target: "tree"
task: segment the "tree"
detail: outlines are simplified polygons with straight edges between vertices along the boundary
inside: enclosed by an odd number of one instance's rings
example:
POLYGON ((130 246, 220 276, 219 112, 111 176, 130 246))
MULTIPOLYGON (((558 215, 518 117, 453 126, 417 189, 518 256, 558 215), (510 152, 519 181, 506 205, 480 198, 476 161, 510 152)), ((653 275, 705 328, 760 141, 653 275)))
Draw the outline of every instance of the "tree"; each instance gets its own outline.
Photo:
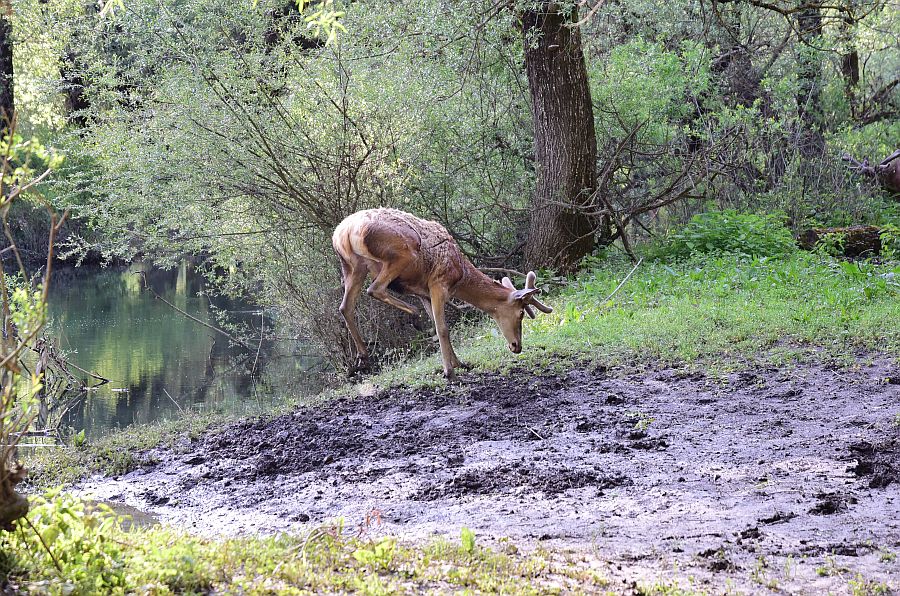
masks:
POLYGON ((812 4, 805 7, 796 14, 796 25, 799 41, 797 52, 797 66, 798 86, 797 99, 798 113, 801 129, 799 133, 799 149, 802 155, 809 159, 821 156, 825 150, 825 141, 821 131, 822 61, 822 51, 819 47, 822 35, 823 23, 822 12, 818 5, 812 4))
POLYGON ((522 27, 525 44, 525 64, 531 97, 534 128, 534 148, 537 176, 525 257, 529 267, 551 269, 569 273, 594 246, 594 225, 581 207, 588 202, 597 185, 596 159, 597 147, 591 98, 579 27, 572 24, 578 20, 576 7, 567 15, 555 2, 539 2, 522 14, 522 27))
POLYGON ((9 11, 0 8, 0 134, 6 134, 14 112, 13 77, 13 45, 11 16, 9 11))

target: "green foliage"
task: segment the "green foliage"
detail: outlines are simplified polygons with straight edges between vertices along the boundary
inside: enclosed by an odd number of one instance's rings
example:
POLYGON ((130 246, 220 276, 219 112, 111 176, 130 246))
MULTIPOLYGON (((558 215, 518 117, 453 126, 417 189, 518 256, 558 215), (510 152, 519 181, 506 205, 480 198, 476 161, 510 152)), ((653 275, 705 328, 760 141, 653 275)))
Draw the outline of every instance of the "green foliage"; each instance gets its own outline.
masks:
POLYGON ((32 512, 15 533, 0 535, 0 572, 26 592, 77 595, 143 593, 306 593, 361 592, 375 594, 422 591, 438 585, 453 589, 524 594, 546 593, 550 590, 591 591, 604 583, 575 566, 556 564, 551 567, 540 554, 513 557, 486 549, 465 549, 441 541, 420 547, 404 546, 392 539, 366 540, 345 536, 341 525, 329 525, 314 529, 307 537, 243 537, 239 539, 208 540, 163 527, 125 529, 126 519, 118 516, 106 506, 86 503, 55 491, 33 499, 32 512))
POLYGON ((881 252, 881 256, 887 260, 900 260, 900 227, 892 224, 887 224, 882 227, 880 232, 881 252))
POLYGON ((706 212, 696 215, 680 230, 669 235, 665 243, 655 251, 655 258, 682 259, 697 255, 720 253, 727 253, 759 257, 771 257, 788 255, 796 250, 795 242, 790 232, 783 223, 783 216, 776 214, 763 215, 737 212, 732 210, 706 212))

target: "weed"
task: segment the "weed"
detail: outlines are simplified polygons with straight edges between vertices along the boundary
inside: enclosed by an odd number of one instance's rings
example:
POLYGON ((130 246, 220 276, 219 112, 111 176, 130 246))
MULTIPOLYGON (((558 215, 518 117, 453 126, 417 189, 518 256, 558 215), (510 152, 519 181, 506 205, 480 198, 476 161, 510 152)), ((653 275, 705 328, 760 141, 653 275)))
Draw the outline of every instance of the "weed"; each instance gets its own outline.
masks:
POLYGON ((900 259, 900 227, 892 224, 887 224, 881 227, 880 235, 881 251, 882 258, 889 260, 896 260, 900 259))
POLYGON ((821 254, 834 257, 839 256, 844 254, 846 238, 846 234, 834 233, 824 233, 815 244, 815 250, 821 254))
POLYGON ((849 580, 848 583, 852 596, 875 596, 888 595, 894 593, 888 585, 884 583, 866 579, 859 572, 854 578, 849 580))
POLYGON ((647 432, 653 422, 654 422, 655 418, 651 417, 640 411, 628 411, 625 416, 628 421, 635 420, 633 429, 642 432, 647 432))
POLYGON ((463 551, 472 556, 475 552, 475 534, 469 528, 463 527, 461 530, 461 544, 463 551))

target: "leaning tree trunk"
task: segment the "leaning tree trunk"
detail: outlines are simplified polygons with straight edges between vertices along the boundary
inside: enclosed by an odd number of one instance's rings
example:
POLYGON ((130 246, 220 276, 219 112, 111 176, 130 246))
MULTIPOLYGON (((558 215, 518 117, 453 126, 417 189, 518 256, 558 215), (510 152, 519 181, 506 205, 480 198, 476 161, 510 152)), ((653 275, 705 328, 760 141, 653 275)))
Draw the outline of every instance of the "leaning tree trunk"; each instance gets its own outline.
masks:
POLYGON ((534 128, 534 146, 537 178, 531 211, 531 222, 525 255, 528 266, 535 268, 548 268, 561 272, 571 272, 594 245, 594 227, 584 208, 597 186, 596 162, 597 146, 590 93, 579 28, 569 26, 577 17, 577 9, 566 15, 555 2, 540 2, 522 15, 525 50, 525 63, 531 97, 534 128))
POLYGON ((8 125, 11 121, 14 113, 13 84, 13 52, 12 25, 10 15, 0 6, 0 136, 7 134, 8 130, 8 125))

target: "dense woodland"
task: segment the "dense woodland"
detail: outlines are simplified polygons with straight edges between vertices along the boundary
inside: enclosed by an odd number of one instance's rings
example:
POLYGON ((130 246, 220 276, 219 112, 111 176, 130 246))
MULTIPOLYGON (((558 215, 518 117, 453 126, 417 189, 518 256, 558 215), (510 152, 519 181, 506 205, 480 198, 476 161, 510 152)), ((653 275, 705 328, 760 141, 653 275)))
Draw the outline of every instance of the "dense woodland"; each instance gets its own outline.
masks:
MULTIPOLYGON (((4 404, 31 390, 12 386, 19 340, 42 324, 41 299, 25 278, 48 274, 48 267, 145 261, 167 269, 189 258, 218 293, 246 298, 275 314, 279 335, 308 338, 340 371, 351 362, 351 343, 339 313, 341 282, 330 234, 344 217, 361 209, 389 205, 444 224, 473 263, 496 277, 535 269, 548 288, 606 286, 578 273, 610 267, 620 279, 638 259, 670 263, 708 253, 715 269, 721 252, 764 258, 792 254, 798 241, 819 254, 894 262, 900 253, 900 11, 897 0, 586 0, 575 2, 482 1, 325 2, 198 0, 0 0, 0 104, 5 153, 3 178, 4 268, 27 272, 3 282, 4 404), (868 225, 871 241, 861 248, 826 229, 868 225)), ((372 300, 362 300, 359 315, 364 334, 387 360, 431 346, 406 315, 372 300)), ((673 283, 660 268, 649 272, 640 306, 652 305, 673 283)), ((786 274, 773 273, 772 287, 797 282, 809 271, 829 275, 840 265, 804 264, 786 274)), ((893 296, 890 278, 860 277, 848 278, 875 288, 865 299, 893 296)), ((573 298, 558 324, 584 320, 590 307, 573 298)), ((25 475, 15 466, 0 476, 0 502, 25 475)), ((9 409, 0 420, 0 439, 24 421, 9 409)), ((469 316, 459 307, 451 318, 469 316)))

